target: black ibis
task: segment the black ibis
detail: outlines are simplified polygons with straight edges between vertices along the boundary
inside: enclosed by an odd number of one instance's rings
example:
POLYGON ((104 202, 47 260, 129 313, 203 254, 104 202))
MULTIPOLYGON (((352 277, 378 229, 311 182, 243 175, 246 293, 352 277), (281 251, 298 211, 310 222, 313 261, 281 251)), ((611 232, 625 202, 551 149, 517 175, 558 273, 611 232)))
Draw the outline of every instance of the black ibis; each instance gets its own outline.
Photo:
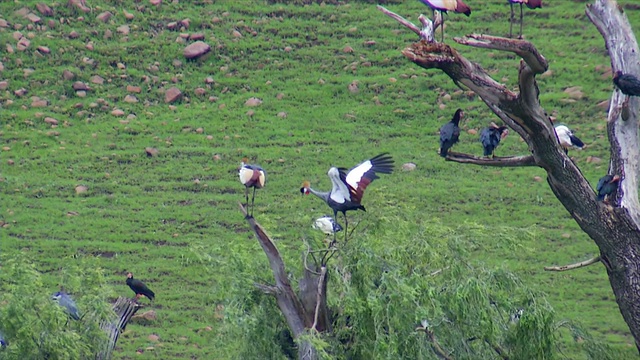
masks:
POLYGON ((80 320, 80 315, 77 306, 75 302, 71 297, 71 296, 64 292, 60 291, 53 294, 51 298, 54 301, 64 308, 70 317, 75 320, 80 320))
POLYGON ((343 230, 340 224, 335 221, 334 218, 329 215, 324 215, 314 221, 313 228, 322 231, 325 235, 330 235, 343 230))
POLYGON ((242 159, 241 165, 239 171, 239 177, 240 181, 245 187, 245 206, 249 207, 248 206, 248 200, 249 188, 253 187, 253 194, 251 204, 251 216, 253 216, 253 212, 255 196, 255 192, 257 188, 263 188, 265 184, 266 180, 266 173, 263 168, 257 165, 248 164, 248 160, 246 157, 242 159))
POLYGON ((458 142, 460 133, 459 124, 460 121, 464 115, 463 109, 457 109, 451 121, 442 126, 439 130, 440 136, 440 156, 445 157, 447 156, 448 151, 454 144, 458 142))
MULTIPOLYGON (((343 168, 331 167, 327 173, 332 183, 332 188, 330 192, 321 192, 311 188, 308 181, 303 182, 301 193, 307 195, 311 193, 324 200, 334 212, 334 220, 337 224, 337 213, 342 212, 345 219, 345 241, 347 238, 348 220, 346 215, 346 211, 359 210, 367 211, 361 202, 365 190, 370 183, 378 178, 377 173, 390 174, 393 172, 393 167, 394 161, 388 153, 382 153, 354 167, 347 174, 347 169, 343 168)), ((336 238, 334 231, 334 243, 336 238)))
POLYGON ((515 17, 514 13, 513 4, 520 4, 520 34, 519 38, 522 39, 523 19, 523 4, 527 6, 527 7, 531 9, 542 8, 542 0, 508 0, 511 8, 510 26, 510 30, 509 37, 512 38, 512 25, 515 17))
POLYGON ((489 156, 493 156, 495 149, 499 144, 502 139, 506 138, 509 132, 507 126, 497 126, 494 122, 488 127, 481 130, 480 137, 480 141, 482 144, 484 150, 483 155, 488 157, 489 156))
POLYGON ((617 190, 619 181, 621 179, 619 175, 606 175, 600 178, 596 187, 597 193, 597 201, 602 201, 606 202, 605 198, 613 193, 617 190))
POLYGON ((614 83, 620 90, 623 93, 630 96, 640 96, 640 80, 634 76, 629 74, 624 74, 620 71, 616 71, 616 72, 613 78, 614 83))
POLYGON ((136 295, 135 300, 137 301, 142 295, 150 299, 148 300, 154 301, 155 293, 148 288, 142 281, 133 278, 133 275, 130 271, 127 275, 126 283, 136 295))
POLYGON ((568 149, 571 147, 575 147, 581 149, 584 147, 584 143, 577 137, 573 133, 567 126, 563 125, 555 125, 555 131, 557 135, 560 144, 568 155, 568 149))
POLYGON ((435 22, 435 10, 439 11, 443 15, 442 20, 440 26, 441 30, 442 42, 444 41, 444 13, 447 13, 448 11, 452 11, 456 13, 462 13, 470 17, 471 11, 470 7, 460 0, 419 0, 424 4, 428 6, 432 9, 433 13, 433 19, 435 22))

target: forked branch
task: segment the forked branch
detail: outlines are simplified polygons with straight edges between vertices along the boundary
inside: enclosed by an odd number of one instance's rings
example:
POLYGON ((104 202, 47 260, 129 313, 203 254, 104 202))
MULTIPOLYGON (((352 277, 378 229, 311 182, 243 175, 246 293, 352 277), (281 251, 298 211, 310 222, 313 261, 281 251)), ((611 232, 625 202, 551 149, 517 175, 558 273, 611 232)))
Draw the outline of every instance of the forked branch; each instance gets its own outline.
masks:
POLYGON ((507 167, 530 166, 536 166, 534 157, 530 155, 524 156, 494 157, 481 157, 463 153, 449 152, 445 160, 461 163, 475 164, 475 165, 499 167, 507 167))
POLYGON ((575 269, 588 266, 597 263, 601 261, 601 257, 600 256, 596 256, 596 257, 580 262, 572 264, 560 266, 554 266, 544 267, 545 272, 546 271, 566 271, 575 269))

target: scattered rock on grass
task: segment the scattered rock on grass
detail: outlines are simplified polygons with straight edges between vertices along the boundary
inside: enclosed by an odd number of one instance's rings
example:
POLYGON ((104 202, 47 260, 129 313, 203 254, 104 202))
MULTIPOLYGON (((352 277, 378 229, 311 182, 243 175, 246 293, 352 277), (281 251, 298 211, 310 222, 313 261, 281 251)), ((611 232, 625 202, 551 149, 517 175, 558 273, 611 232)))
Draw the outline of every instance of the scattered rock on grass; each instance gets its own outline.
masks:
POLYGON ((182 97, 182 93, 179 89, 175 87, 170 87, 165 93, 165 103, 169 103, 170 104, 175 102, 181 99, 182 97))
POLYGON ((201 56, 209 52, 212 49, 209 45, 202 41, 197 41, 185 47, 183 52, 184 56, 188 59, 193 59, 201 56))

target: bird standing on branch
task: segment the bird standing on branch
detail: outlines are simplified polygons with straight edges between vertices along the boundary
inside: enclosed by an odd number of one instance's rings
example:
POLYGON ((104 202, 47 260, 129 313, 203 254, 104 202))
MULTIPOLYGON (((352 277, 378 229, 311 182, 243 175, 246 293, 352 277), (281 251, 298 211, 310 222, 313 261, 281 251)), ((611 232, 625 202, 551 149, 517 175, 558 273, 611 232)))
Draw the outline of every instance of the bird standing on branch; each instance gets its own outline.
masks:
POLYGON ((640 96, 640 80, 634 76, 629 74, 624 74, 620 71, 616 71, 616 72, 613 78, 614 83, 620 90, 623 93, 630 96, 640 96))
POLYGON ((66 311, 71 318, 75 320, 80 320, 80 315, 77 306, 74 300, 69 295, 64 292, 60 291, 52 295, 51 299, 56 302, 61 306, 65 308, 66 311))
POLYGON ((444 13, 451 11, 458 13, 462 13, 466 15, 466 16, 470 16, 471 10, 469 6, 465 4, 462 0, 419 0, 424 4, 430 7, 432 10, 433 17, 435 22, 435 10, 439 11, 442 15, 442 21, 440 25, 441 31, 441 35, 442 43, 444 40, 444 13))
POLYGON ((136 294, 135 301, 137 302, 140 297, 144 296, 150 299, 148 300, 154 301, 155 293, 148 288, 142 281, 133 278, 133 275, 130 271, 127 275, 126 283, 130 288, 136 294))
POLYGON ((480 141, 482 144, 484 150, 483 155, 488 157, 489 156, 494 156, 495 149, 499 144, 502 139, 506 138, 509 132, 507 126, 498 126, 493 122, 489 127, 482 129, 480 136, 480 141))
POLYGON ((447 156, 448 151, 453 145, 459 141, 460 130, 459 125, 460 121, 464 115, 463 109, 457 109, 451 121, 442 126, 439 131, 440 135, 440 156, 445 157, 447 156))
POLYGON ((602 201, 607 202, 606 200, 607 196, 613 194, 617 190, 619 181, 622 178, 618 175, 606 175, 600 178, 598 183, 596 187, 597 195, 597 201, 602 201))
POLYGON ((511 8, 510 26, 510 30, 509 37, 512 38, 512 26, 515 16, 513 6, 516 3, 520 5, 520 32, 519 39, 522 39, 523 23, 523 4, 525 4, 528 8, 533 9, 542 7, 542 0, 508 0, 511 8))
MULTIPOLYGON (((332 190, 329 192, 321 192, 311 188, 308 181, 303 182, 301 193, 307 195, 311 193, 324 200, 334 212, 334 220, 337 224, 337 213, 342 212, 345 219, 345 242, 347 238, 348 220, 345 212, 352 210, 361 210, 366 211, 361 202, 366 187, 373 181, 378 178, 377 173, 392 174, 394 161, 390 155, 383 153, 363 162, 352 169, 347 173, 345 168, 331 167, 327 173, 332 183, 332 190)), ((336 240, 336 235, 334 231, 334 243, 336 240)))
POLYGON ((249 207, 248 206, 248 200, 249 188, 253 187, 253 194, 251 204, 251 211, 250 216, 253 217, 253 213, 255 196, 255 192, 257 188, 263 188, 265 184, 266 180, 266 173, 260 166, 248 164, 248 160, 246 157, 242 159, 241 165, 239 171, 239 177, 240 181, 245 187, 245 206, 249 207))
POLYGON ((560 144, 563 148, 566 154, 568 154, 568 149, 571 147, 575 147, 581 149, 584 147, 584 143, 577 137, 573 133, 567 126, 563 125, 555 125, 555 131, 557 135, 560 144))
POLYGON ((335 221, 332 217, 328 215, 324 215, 314 221, 313 228, 322 231, 325 235, 330 235, 343 230, 340 224, 335 221))

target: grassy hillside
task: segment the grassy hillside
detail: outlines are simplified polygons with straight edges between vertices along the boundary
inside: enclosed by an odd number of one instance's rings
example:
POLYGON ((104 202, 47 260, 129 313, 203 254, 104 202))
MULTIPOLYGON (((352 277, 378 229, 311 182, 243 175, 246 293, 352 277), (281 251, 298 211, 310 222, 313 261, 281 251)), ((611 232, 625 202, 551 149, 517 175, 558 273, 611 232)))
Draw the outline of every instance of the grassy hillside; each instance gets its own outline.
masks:
MULTIPOLYGON (((507 246, 497 237, 472 252, 489 266, 502 265, 547 294, 560 317, 578 321, 616 347, 635 355, 633 340, 620 315, 603 267, 598 265, 566 273, 545 273, 542 266, 571 263, 595 256, 597 248, 566 213, 547 186, 542 168, 506 169, 484 168, 444 162, 438 155, 438 129, 460 107, 468 114, 462 128, 478 130, 496 119, 477 97, 459 90, 444 74, 415 67, 399 53, 417 37, 377 11, 374 2, 359 1, 302 5, 259 1, 165 1, 157 7, 146 1, 88 1, 92 11, 86 13, 61 1, 49 4, 55 14, 46 17, 36 10, 37 0, 0 2, 0 60, 0 240, 0 253, 24 252, 36 261, 53 293, 64 280, 61 270, 68 264, 93 258, 92 263, 105 269, 113 289, 118 295, 133 296, 125 284, 125 271, 131 271, 156 291, 158 320, 146 326, 132 324, 119 342, 118 358, 233 358, 234 345, 229 336, 239 324, 224 314, 231 294, 249 289, 254 281, 270 282, 266 261, 236 206, 245 196, 235 172, 243 155, 267 169, 268 185, 257 193, 255 216, 274 238, 290 263, 297 264, 303 249, 302 238, 322 238, 311 227, 312 219, 330 210, 316 198, 302 197, 298 190, 303 179, 320 189, 330 189, 326 171, 332 165, 348 167, 381 152, 390 151, 399 165, 412 161, 418 168, 380 179, 368 189, 364 203, 369 211, 352 216, 370 236, 388 234, 380 226, 402 226, 414 229, 427 222, 438 222, 463 235, 467 227, 483 226, 499 234, 502 227, 522 229, 521 246, 507 246), (188 61, 182 54, 193 34, 201 34, 213 50, 203 58, 188 61), (176 86, 184 97, 171 105, 164 102, 166 90, 176 86), (72 87, 77 80, 90 88, 87 92, 77 91, 72 87), (263 101, 257 106, 247 106, 246 101, 255 96, 263 101), (42 18, 36 24, 26 16, 30 11, 42 18), (104 22, 97 17, 107 10, 113 15, 104 22), (158 149, 156 156, 146 156, 145 147, 158 149)), ((549 61, 550 71, 538 79, 541 103, 547 112, 572 128, 588 147, 570 154, 592 184, 607 172, 608 144, 604 133, 606 108, 597 104, 609 98, 612 88, 609 61, 603 40, 584 15, 585 1, 556 1, 525 14, 525 34, 549 61), (570 94, 565 89, 577 86, 581 92, 570 94)), ((504 0, 470 1, 472 16, 448 15, 445 42, 466 33, 507 34, 509 9, 504 0)), ((519 60, 512 55, 452 45, 470 59, 478 62, 498 80, 515 87, 519 60)), ((385 4, 390 9, 417 22, 418 13, 431 14, 418 0, 385 4)), ((512 133, 497 150, 497 155, 526 154, 526 145, 512 133)), ((476 136, 464 132, 456 150, 479 154, 482 150, 476 136)), ((640 28, 640 11, 628 5, 627 15, 635 29, 640 28)))

